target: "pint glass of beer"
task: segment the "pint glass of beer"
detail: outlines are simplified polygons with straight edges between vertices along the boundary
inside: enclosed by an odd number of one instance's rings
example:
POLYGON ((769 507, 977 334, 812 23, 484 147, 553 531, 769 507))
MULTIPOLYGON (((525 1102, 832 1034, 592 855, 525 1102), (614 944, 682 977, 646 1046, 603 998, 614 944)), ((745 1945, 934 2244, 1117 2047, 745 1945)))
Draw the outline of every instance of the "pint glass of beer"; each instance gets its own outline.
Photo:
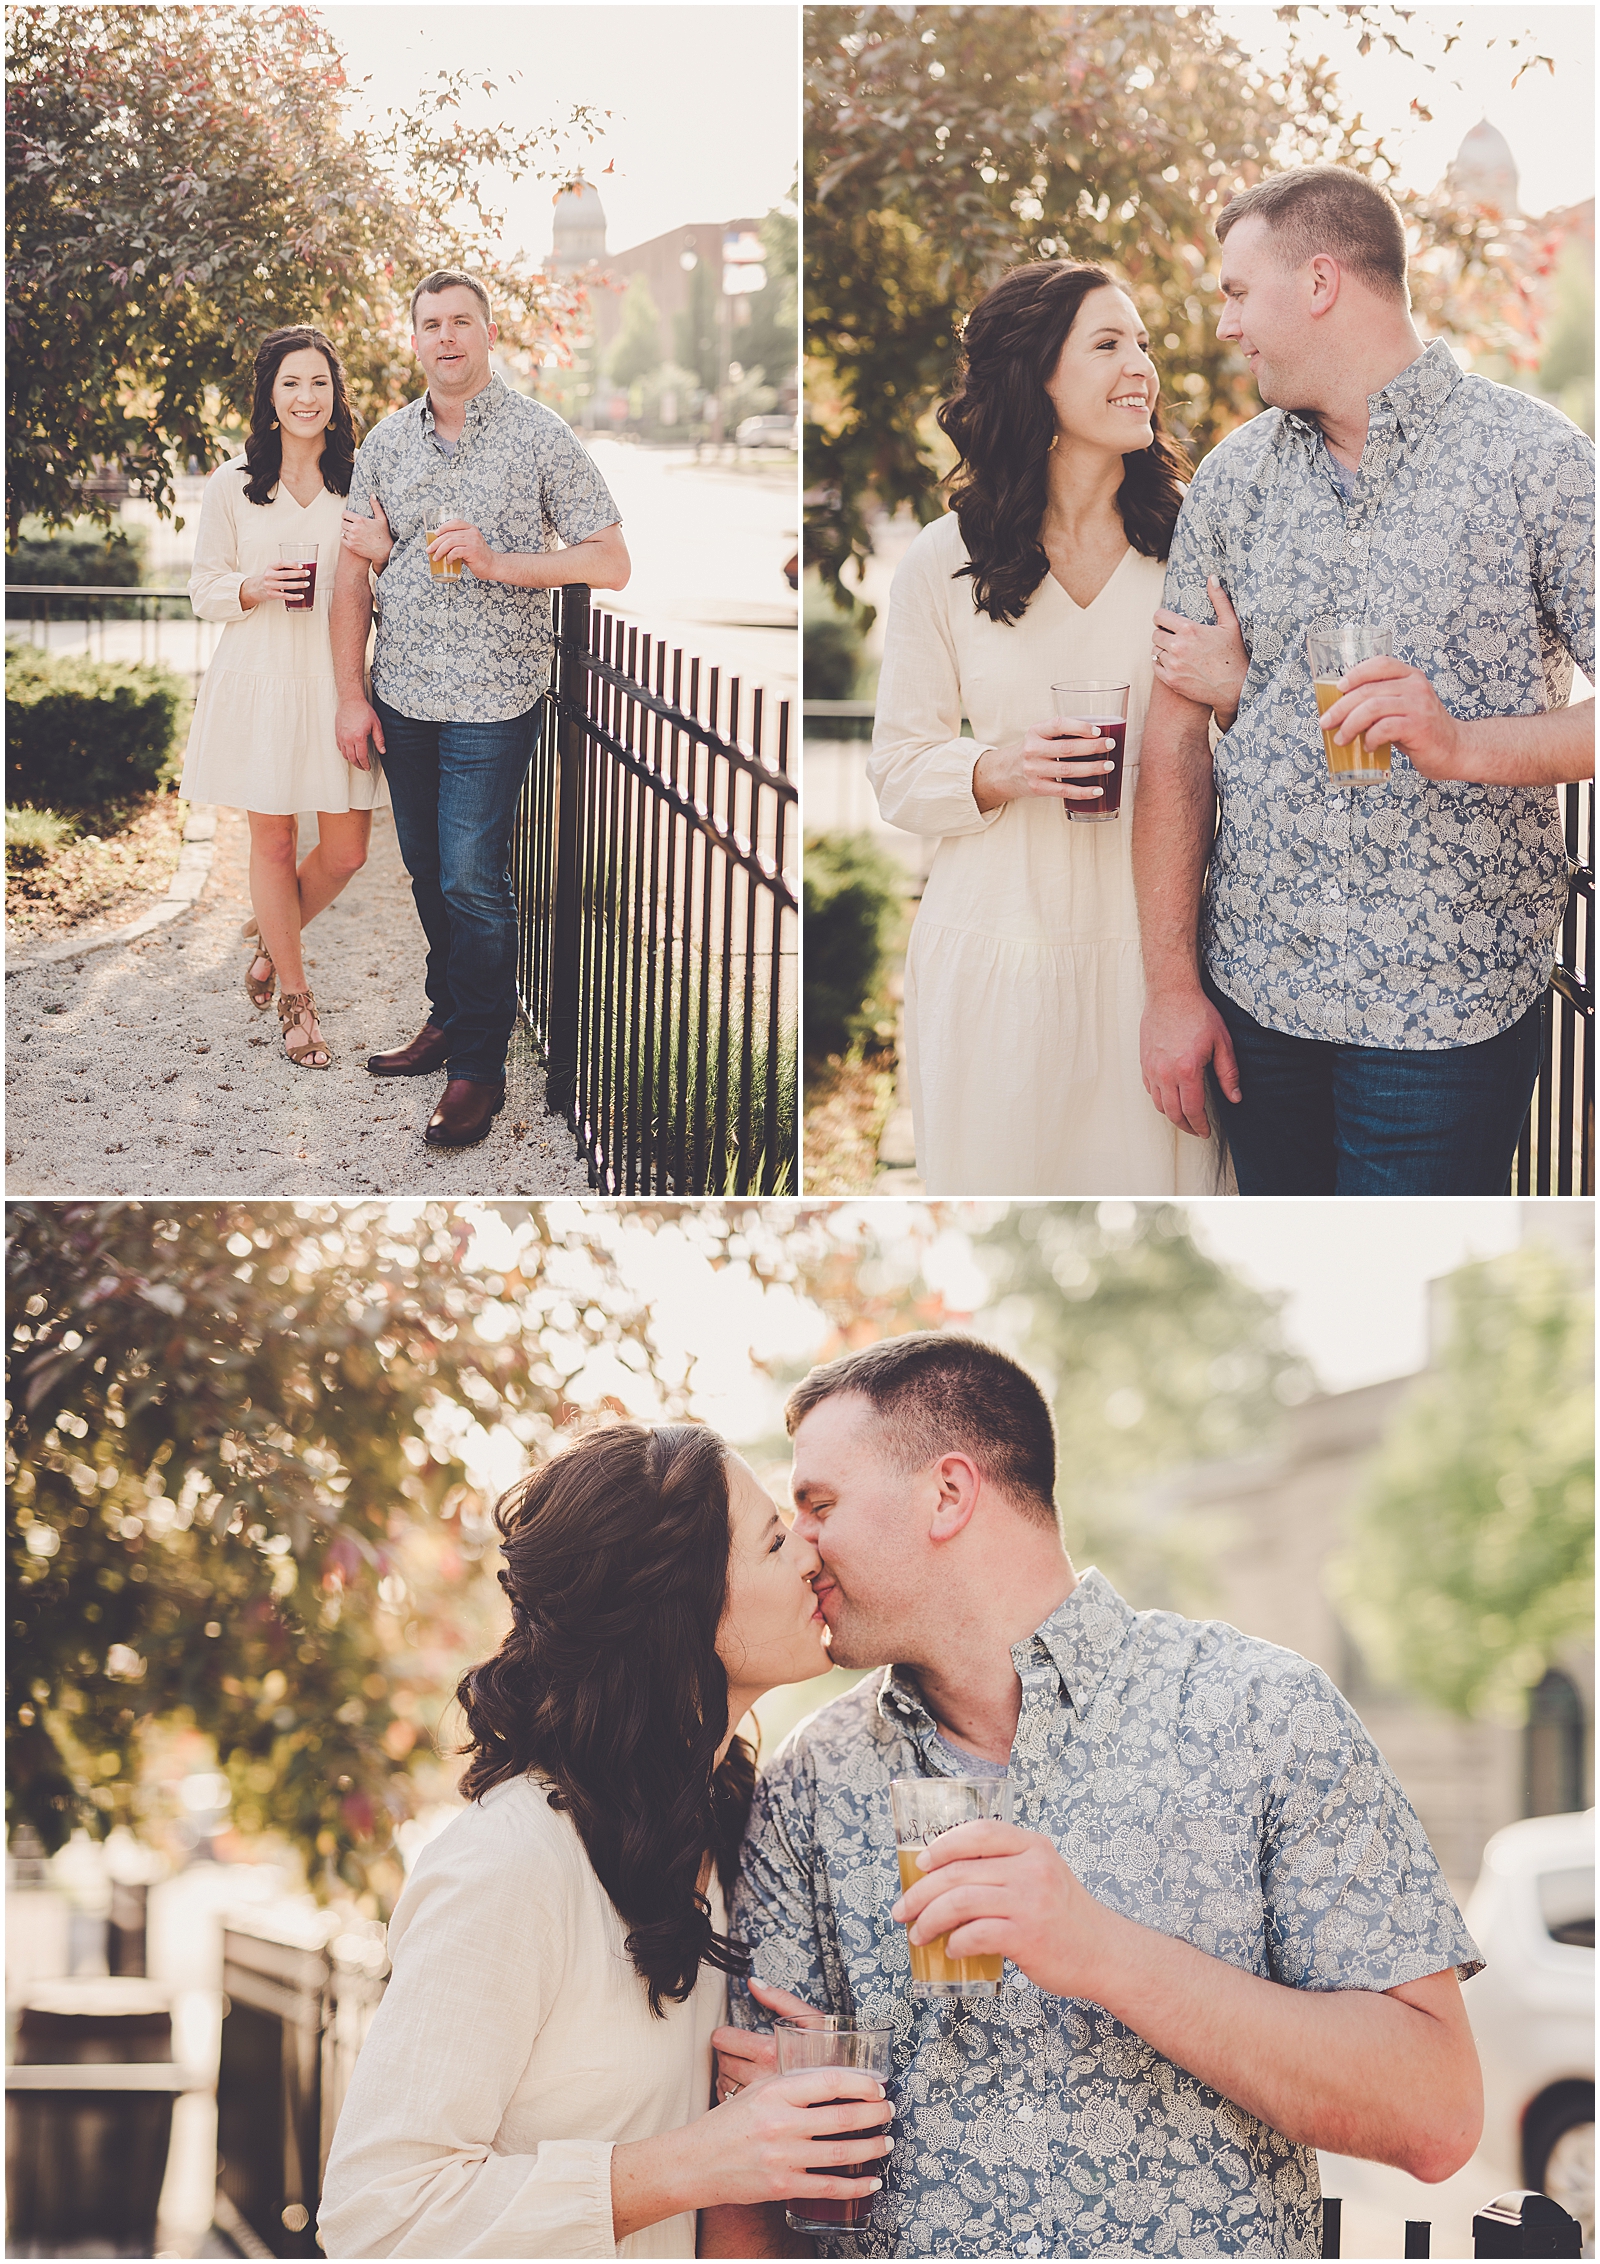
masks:
POLYGON ((315 543, 279 543, 278 550, 280 563, 300 566, 304 573, 304 585, 298 595, 283 599, 286 610, 314 610, 319 545, 315 543))
MULTIPOLYGON (((774 2022, 778 2073, 791 2074, 819 2067, 847 2068, 870 2074, 887 2086, 892 2063, 893 2027, 861 2026, 842 2016, 812 2014, 774 2022)), ((857 2231, 869 2223, 875 2194, 864 2191, 859 2199, 793 2197, 786 2204, 787 2223, 792 2230, 828 2235, 857 2231)), ((858 2164, 827 2167, 812 2174, 834 2178, 867 2181, 884 2177, 889 2157, 880 2157, 858 2164)), ((877 2133, 869 2128, 853 2135, 866 2139, 877 2133)))
POLYGON ((430 518, 423 525, 429 561, 430 574, 433 579, 445 581, 459 581, 461 574, 461 561, 453 557, 435 556, 435 546, 442 529, 439 519, 430 518))
MULTIPOLYGON (((1319 717, 1327 713, 1340 697, 1340 682, 1343 676, 1362 661, 1392 654, 1391 624, 1383 621, 1357 624, 1336 624, 1307 635, 1308 656, 1319 717)), ((1360 734, 1341 747, 1326 729, 1322 734, 1329 774, 1341 782, 1368 782, 1391 773, 1392 742, 1370 742, 1360 734)))
MULTIPOLYGON (((1009 1778, 933 1778, 895 1778, 890 1786, 902 1892, 926 1875, 918 1867, 918 1855, 938 1836, 965 1823, 984 1820, 1011 1821, 1011 1787, 1009 1778)), ((946 1954, 946 1936, 925 1944, 909 1944, 913 1997, 998 1996, 1004 1960, 1000 1954, 955 1959, 946 1954)))
MULTIPOLYGON (((1129 684, 1102 680, 1051 684, 1053 712, 1057 719, 1073 720, 1090 725, 1098 736, 1113 741, 1110 753, 1111 770, 1096 777, 1084 777, 1071 781, 1077 787, 1096 787, 1098 800, 1063 797, 1067 817, 1074 822, 1110 822, 1119 818, 1123 780, 1129 684)), ((1082 754, 1070 740, 1057 743, 1061 759, 1072 759, 1082 754)))

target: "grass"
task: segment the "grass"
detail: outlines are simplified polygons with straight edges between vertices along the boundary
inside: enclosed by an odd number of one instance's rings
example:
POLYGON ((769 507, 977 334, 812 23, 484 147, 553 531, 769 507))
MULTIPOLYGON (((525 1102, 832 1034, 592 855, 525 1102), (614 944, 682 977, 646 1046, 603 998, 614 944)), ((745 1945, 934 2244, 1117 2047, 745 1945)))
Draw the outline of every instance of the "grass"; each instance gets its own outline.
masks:
POLYGON ((25 869, 42 864, 49 856, 70 844, 80 831, 78 821, 71 816, 28 804, 5 808, 5 860, 8 871, 25 869))
MULTIPOLYGON (((675 1187, 677 1193, 759 1191, 768 1162, 764 1141, 769 1049, 769 1000, 758 986, 752 1001, 749 1078, 751 1149, 740 1155, 738 1132, 743 1071, 742 982, 737 972, 729 986, 725 1097, 726 1147, 720 1172, 716 1135, 719 1099, 724 1099, 723 1049, 720 1041, 721 968, 717 959, 690 952, 686 959, 675 959, 666 983, 657 972, 654 1030, 641 1029, 637 1078, 638 1116, 632 1145, 636 1155, 644 1150, 647 1125, 652 1175, 675 1168, 679 1112, 685 1121, 685 1167, 691 1180, 694 1172, 694 1114, 702 1088, 706 1187, 675 1187), (679 1050, 679 1016, 688 986, 688 1059, 679 1050), (708 978, 708 1025, 701 1041, 700 994, 703 968, 708 978)), ((777 1098, 772 1184, 765 1192, 789 1196, 796 1191, 797 1046, 792 1026, 782 1034, 774 1070, 777 1098)), ((631 1019, 625 998, 613 1007, 618 1038, 625 1042, 631 1019)), ((608 1160, 619 1175, 626 1163, 627 1129, 624 1125, 622 1151, 608 1160)))

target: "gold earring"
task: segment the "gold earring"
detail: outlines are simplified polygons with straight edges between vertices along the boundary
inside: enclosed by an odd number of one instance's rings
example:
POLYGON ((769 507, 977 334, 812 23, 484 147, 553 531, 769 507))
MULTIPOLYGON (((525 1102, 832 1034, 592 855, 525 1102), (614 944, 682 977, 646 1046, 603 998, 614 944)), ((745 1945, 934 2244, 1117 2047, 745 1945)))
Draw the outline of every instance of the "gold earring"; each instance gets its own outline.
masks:
POLYGON ((1046 452, 1047 454, 1054 451, 1058 444, 1059 438, 1059 430, 1052 436, 1046 452))
POLYGON ((274 418, 271 422, 270 429, 275 431, 280 429, 278 420, 274 418))

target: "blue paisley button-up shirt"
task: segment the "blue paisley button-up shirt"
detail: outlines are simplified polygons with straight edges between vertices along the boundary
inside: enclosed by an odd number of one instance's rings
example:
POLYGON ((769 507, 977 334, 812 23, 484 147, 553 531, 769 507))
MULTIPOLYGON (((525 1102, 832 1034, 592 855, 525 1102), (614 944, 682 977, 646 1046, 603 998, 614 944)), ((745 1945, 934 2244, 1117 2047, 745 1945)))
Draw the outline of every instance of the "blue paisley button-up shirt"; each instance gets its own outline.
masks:
POLYGON ((423 525, 434 516, 463 518, 479 528, 491 550, 531 554, 578 542, 621 519, 614 501, 592 460, 559 414, 513 390, 497 375, 467 404, 465 428, 452 455, 440 447, 427 394, 378 423, 358 449, 348 507, 369 517, 371 496, 381 500, 395 546, 376 583, 373 691, 389 706, 417 720, 471 722, 509 719, 530 711, 546 689, 553 641, 549 592, 476 580, 465 567, 458 581, 431 578, 423 525))
MULTIPOLYGON (((912 1999, 906 1930, 888 1917, 900 1891, 888 1785, 896 1775, 948 1775, 933 1720, 904 1669, 869 1676, 792 1733, 758 1784, 732 1920, 761 1977, 833 2012, 894 2027, 895 2146, 868 2232, 824 2240, 826 2255, 1315 2257, 1321 2250, 1316 2158, 1168 2061, 1095 2003, 1044 1994, 1008 1963, 997 1999, 912 1999)), ((1298 1988, 1380 1991, 1454 1966, 1464 1978, 1482 1965, 1410 1804, 1348 1705, 1322 1672, 1298 1656, 1220 1624, 1131 1609, 1093 1569, 1035 1635, 1012 1648, 1023 1696, 1010 1762, 1015 1822, 1050 1839, 1091 1893, 1124 1915, 1240 1968, 1298 1988)), ((733 1985, 734 2018, 762 2025, 745 1987, 733 1985)))
POLYGON ((1237 718, 1214 754, 1220 812, 1201 921, 1202 956, 1216 985, 1262 1024, 1297 1037, 1411 1051, 1463 1046, 1495 1037, 1531 1006, 1547 986, 1569 869, 1554 789, 1427 781, 1396 748, 1389 778, 1343 786, 1327 772, 1304 641, 1308 630, 1336 620, 1391 622, 1394 655, 1426 672, 1449 712, 1464 720, 1539 713, 1568 700, 1573 663, 1594 674, 1594 444, 1554 408, 1460 370, 1441 339, 1369 401, 1369 434, 1351 494, 1344 496, 1315 420, 1273 408, 1230 435, 1200 464, 1179 520, 1167 569, 1166 607, 1209 623, 1208 574, 1219 577, 1239 615, 1251 661, 1237 718))

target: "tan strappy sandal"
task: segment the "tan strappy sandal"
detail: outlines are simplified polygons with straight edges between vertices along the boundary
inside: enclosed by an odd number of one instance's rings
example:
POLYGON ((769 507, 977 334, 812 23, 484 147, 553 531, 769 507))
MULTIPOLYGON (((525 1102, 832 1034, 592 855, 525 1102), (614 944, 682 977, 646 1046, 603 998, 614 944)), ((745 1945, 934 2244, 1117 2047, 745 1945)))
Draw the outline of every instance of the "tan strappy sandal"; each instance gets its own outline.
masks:
POLYGON ((262 939, 256 922, 253 918, 245 926, 242 932, 251 945, 251 954, 244 977, 244 987, 251 1004, 260 1012, 271 1006, 276 986, 276 969, 269 950, 262 939), (256 978, 251 971, 257 959, 266 959, 270 972, 266 978, 256 978))
POLYGON ((282 1030, 286 1055, 295 1067, 308 1069, 327 1069, 331 1064, 331 1055, 324 1041, 310 1034, 317 1020, 313 995, 308 989, 301 992, 281 994, 278 1001, 278 1013, 282 1030), (302 1031, 304 1040, 298 1048, 289 1043, 290 1032, 295 1029, 302 1031))

